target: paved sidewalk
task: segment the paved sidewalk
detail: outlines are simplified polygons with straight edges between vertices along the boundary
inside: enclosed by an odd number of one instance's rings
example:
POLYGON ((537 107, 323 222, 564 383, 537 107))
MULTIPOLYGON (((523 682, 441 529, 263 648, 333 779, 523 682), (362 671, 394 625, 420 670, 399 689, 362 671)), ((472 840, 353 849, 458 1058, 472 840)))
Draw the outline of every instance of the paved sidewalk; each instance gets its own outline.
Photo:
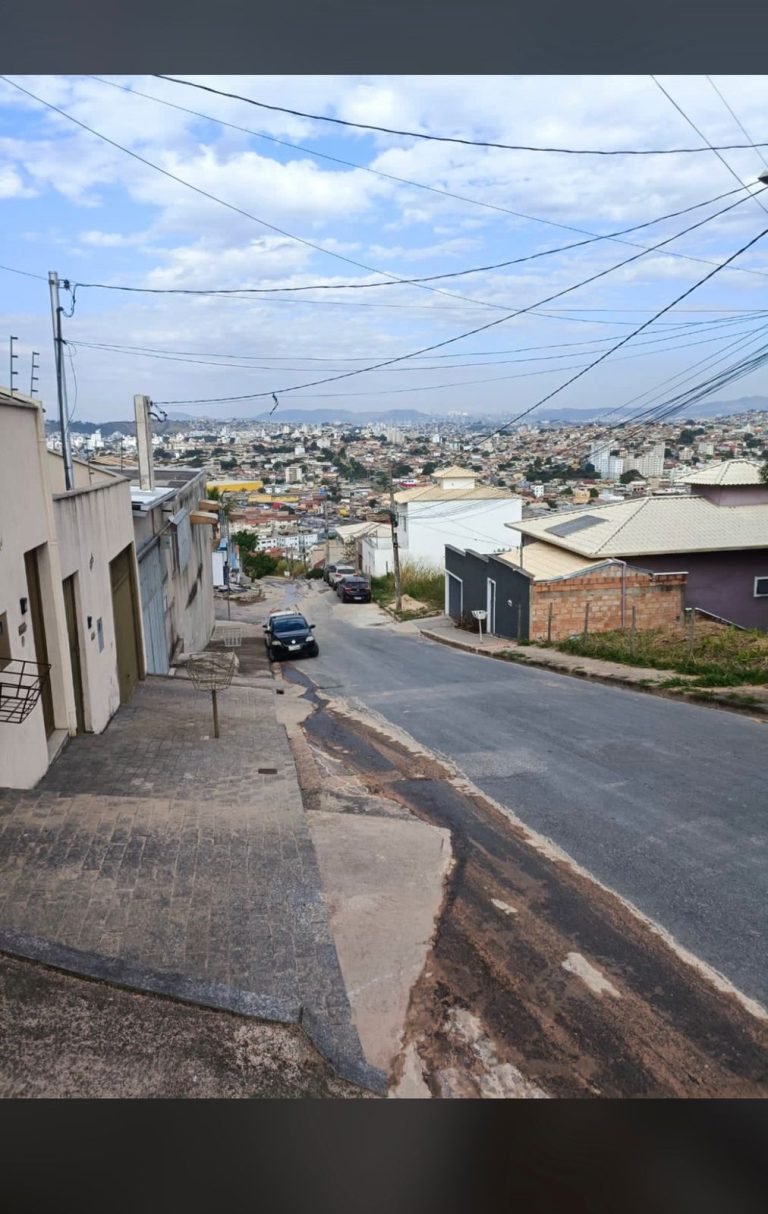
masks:
POLYGON ((0 789, 0 949, 141 989, 173 994, 190 1001, 289 1022, 300 1019, 314 1041, 344 1077, 376 1087, 380 1077, 363 1063, 320 888, 320 877, 285 729, 275 718, 274 681, 245 679, 220 694, 221 738, 212 739, 210 700, 181 675, 171 678, 148 678, 102 734, 74 738, 37 788, 27 793, 0 789))

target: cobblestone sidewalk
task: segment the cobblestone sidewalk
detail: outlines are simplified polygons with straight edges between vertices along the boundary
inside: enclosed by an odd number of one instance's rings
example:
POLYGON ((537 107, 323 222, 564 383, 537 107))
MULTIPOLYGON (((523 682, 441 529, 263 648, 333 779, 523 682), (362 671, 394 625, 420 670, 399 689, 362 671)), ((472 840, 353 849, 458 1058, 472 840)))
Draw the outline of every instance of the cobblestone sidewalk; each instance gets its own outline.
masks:
POLYGON ((274 718, 274 683, 235 685, 220 695, 221 738, 211 737, 210 698, 196 692, 186 678, 148 678, 102 735, 74 738, 35 791, 0 791, 0 948, 136 987, 279 1020, 301 1020, 312 1038, 345 1078, 381 1089, 381 1076, 366 1066, 355 1031, 321 892, 319 874, 285 730, 274 718))

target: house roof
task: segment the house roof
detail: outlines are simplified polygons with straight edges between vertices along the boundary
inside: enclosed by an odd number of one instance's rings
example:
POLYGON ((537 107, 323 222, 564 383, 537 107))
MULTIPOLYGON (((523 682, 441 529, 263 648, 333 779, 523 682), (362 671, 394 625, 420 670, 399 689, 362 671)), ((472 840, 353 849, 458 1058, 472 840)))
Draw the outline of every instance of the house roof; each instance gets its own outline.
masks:
POLYGON ((378 524, 373 521, 367 521, 347 525, 337 526, 334 529, 339 538, 343 541, 349 540, 357 538, 374 530, 378 524))
POLYGON ((498 555, 496 559, 502 559, 518 566, 533 577, 534 581, 550 580, 555 578, 566 577, 604 564, 606 560, 590 561, 575 553, 548 543, 535 542, 525 546, 523 550, 515 548, 498 555))
POLYGON ((458 466, 454 465, 443 469, 436 470, 433 474, 435 479, 442 479, 446 478, 453 479, 476 479, 476 474, 471 470, 464 469, 458 466))
POLYGON ((732 459, 713 463, 698 471, 690 474, 682 478, 682 483, 692 485, 730 486, 753 485, 763 484, 761 473, 761 464, 755 461, 746 459, 732 459))
POLYGON ((437 485, 425 485, 412 489, 400 491, 395 496, 395 501, 399 503, 406 503, 420 500, 424 501, 502 499, 512 500, 514 495, 505 489, 493 486, 479 486, 472 488, 466 488, 444 489, 437 485))
POLYGON ((652 496, 615 504, 595 505, 507 525, 527 536, 590 558, 623 557, 667 553, 768 548, 768 504, 728 507, 717 506, 700 496, 652 496))

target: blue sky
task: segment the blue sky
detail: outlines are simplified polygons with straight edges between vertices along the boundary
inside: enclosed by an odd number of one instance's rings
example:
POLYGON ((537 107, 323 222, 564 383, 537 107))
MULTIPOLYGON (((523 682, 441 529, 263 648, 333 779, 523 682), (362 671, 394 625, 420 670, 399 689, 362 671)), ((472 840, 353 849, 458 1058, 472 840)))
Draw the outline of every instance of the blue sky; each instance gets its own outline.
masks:
MULTIPOLYGON (((656 157, 576 157, 469 147, 375 134, 271 112, 147 76, 108 79, 219 120, 205 120, 86 77, 9 78, 140 155, 255 217, 246 218, 142 164, 0 82, 0 264, 46 277, 50 268, 74 282, 189 289, 382 283, 381 271, 400 277, 442 274, 521 257, 584 238, 557 225, 607 233, 710 199, 756 177, 766 166, 756 149, 724 154, 730 169, 713 153, 656 157), (382 178, 368 168, 464 196, 464 201, 382 178), (264 138, 273 137, 359 165, 349 168, 264 138)), ((258 415, 272 400, 188 406, 186 400, 273 392, 296 407, 415 408, 430 412, 523 411, 767 226, 768 214, 749 198, 732 212, 549 306, 427 356, 346 380, 288 393, 287 388, 431 345, 524 307, 641 251, 607 240, 515 266, 431 284, 450 296, 408 284, 232 298, 137 294, 81 287, 65 334, 72 342, 78 417, 94 421, 129 416, 134 392, 179 404, 176 411, 222 417, 258 415)), ((649 77, 189 77, 258 100, 356 121, 489 141, 603 148, 704 146, 649 77)), ((647 390, 649 403, 664 397, 664 381, 743 338, 746 352, 758 345, 763 321, 749 313, 765 307, 768 237, 641 337, 556 397, 562 406, 609 410, 647 390)), ((41 395, 54 408, 48 283, 0 270, 0 383, 7 383, 7 336, 19 336, 19 389, 27 391, 31 350, 41 353, 41 395)), ((747 142, 732 114, 705 77, 664 77, 661 82, 713 143, 747 142)), ((768 141, 767 78, 716 78, 715 82, 751 138, 768 141)), ((734 201, 729 199, 627 237, 649 246, 734 201)), ((731 396, 765 392, 765 377, 759 371, 730 389, 731 396)))

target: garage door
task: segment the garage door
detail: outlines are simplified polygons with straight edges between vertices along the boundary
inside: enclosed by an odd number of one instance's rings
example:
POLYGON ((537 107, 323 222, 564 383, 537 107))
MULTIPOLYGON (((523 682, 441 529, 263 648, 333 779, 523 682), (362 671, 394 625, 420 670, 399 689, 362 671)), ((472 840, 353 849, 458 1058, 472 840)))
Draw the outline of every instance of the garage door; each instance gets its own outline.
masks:
POLYGON ((139 571, 141 590, 142 614, 145 638, 146 660, 147 673, 164 675, 168 673, 169 667, 166 639, 165 614, 163 587, 163 560, 160 547, 157 543, 154 547, 140 558, 139 571))

